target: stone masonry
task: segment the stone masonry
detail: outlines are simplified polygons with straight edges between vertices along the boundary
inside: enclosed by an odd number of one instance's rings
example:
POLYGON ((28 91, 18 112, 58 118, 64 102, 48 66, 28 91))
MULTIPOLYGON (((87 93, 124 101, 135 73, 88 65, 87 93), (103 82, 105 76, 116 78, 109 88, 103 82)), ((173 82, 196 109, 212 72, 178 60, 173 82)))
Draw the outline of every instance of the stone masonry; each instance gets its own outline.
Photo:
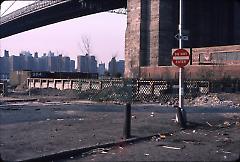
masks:
MULTIPOLYGON (((125 41, 125 78, 140 78, 142 74, 140 72, 141 67, 150 67, 167 66, 171 65, 171 57, 172 49, 178 47, 178 42, 174 37, 178 32, 179 0, 127 0, 128 11, 127 26, 125 41)), ((194 48, 214 46, 218 46, 240 44, 240 16, 238 16, 240 8, 240 0, 213 0, 209 1, 195 0, 184 0, 184 28, 189 36, 189 40, 183 43, 183 48, 194 48)))

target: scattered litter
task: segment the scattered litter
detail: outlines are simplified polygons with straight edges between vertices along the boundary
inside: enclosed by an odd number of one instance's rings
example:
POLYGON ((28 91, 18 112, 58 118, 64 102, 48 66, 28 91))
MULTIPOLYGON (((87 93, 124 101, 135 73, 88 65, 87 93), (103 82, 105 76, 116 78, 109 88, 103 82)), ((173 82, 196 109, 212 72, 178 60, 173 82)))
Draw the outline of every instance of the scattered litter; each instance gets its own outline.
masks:
POLYGON ((206 122, 210 127, 214 126, 208 122, 206 122))
POLYGON ((51 119, 48 118, 45 120, 49 121, 51 119))
POLYGON ((222 152, 227 154, 231 154, 231 152, 226 151, 222 151, 222 152))
POLYGON ((191 134, 184 131, 181 132, 189 135, 191 134))
POLYGON ((125 149, 123 147, 119 146, 120 149, 125 149))
POLYGON ((224 159, 227 159, 227 156, 224 156, 224 159))
POLYGON ((103 154, 107 154, 109 152, 105 151, 100 152, 103 154))
POLYGON ((147 153, 145 153, 144 156, 149 156, 149 154, 147 153))
POLYGON ((193 130, 193 133, 196 133, 196 130, 193 130))
POLYGON ((224 126, 230 126, 231 125, 229 121, 225 121, 224 124, 224 126))
POLYGON ((235 122, 236 126, 240 126, 240 122, 237 121, 235 122))
POLYGON ((178 147, 166 146, 165 145, 163 146, 162 147, 175 150, 179 150, 182 149, 178 147))
POLYGON ((77 120, 82 121, 84 120, 84 118, 80 118, 77 120))
POLYGON ((63 121, 65 119, 57 119, 57 121, 63 121))
POLYGON ((160 139, 165 139, 166 137, 166 135, 160 134, 160 139))
POLYGON ((151 112, 151 115, 149 116, 154 117, 154 112, 151 112))
POLYGON ((136 119, 136 116, 134 115, 132 115, 132 118, 136 119))
POLYGON ((71 155, 70 159, 74 159, 73 155, 72 157, 71 155))

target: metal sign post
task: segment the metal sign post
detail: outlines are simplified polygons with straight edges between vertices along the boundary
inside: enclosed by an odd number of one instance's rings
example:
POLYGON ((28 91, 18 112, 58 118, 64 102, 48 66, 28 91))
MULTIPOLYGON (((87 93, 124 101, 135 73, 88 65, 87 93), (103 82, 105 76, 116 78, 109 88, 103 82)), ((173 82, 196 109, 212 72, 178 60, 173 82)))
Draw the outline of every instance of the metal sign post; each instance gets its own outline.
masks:
MULTIPOLYGON (((183 79, 183 75, 184 71, 183 67, 180 67, 179 70, 179 108, 180 108, 182 113, 183 119, 184 120, 186 121, 186 115, 184 109, 184 94, 183 79)), ((183 21, 183 0, 178 0, 180 1, 179 6, 179 38, 180 36, 179 43, 179 49, 182 49, 182 33, 183 23, 182 25, 183 21)), ((176 115, 176 119, 178 123, 178 119, 176 115)))

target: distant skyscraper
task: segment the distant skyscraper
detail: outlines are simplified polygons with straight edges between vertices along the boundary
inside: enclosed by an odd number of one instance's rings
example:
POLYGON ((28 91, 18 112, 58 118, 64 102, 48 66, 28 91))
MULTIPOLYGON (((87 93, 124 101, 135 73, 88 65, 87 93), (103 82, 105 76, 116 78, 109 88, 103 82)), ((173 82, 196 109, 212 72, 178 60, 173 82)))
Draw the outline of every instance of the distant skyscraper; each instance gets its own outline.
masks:
POLYGON ((95 58, 95 56, 90 56, 87 54, 84 56, 77 56, 77 70, 78 72, 91 73, 97 73, 97 62, 95 58))
POLYGON ((109 63, 109 68, 108 70, 111 76, 115 77, 115 76, 119 75, 123 76, 124 75, 125 61, 123 60, 116 61, 116 59, 114 56, 109 63))
POLYGON ((4 57, 9 57, 9 51, 5 50, 4 51, 4 57))
POLYGON ((34 58, 33 55, 28 51, 23 51, 18 55, 20 56, 15 56, 13 55, 9 57, 9 53, 6 49, 4 52, 4 57, 0 57, 0 71, 1 75, 6 73, 7 74, 14 71, 28 70, 35 71, 42 71, 63 72, 71 72, 75 71, 75 62, 74 60, 70 60, 70 57, 64 57, 60 54, 59 56, 54 56, 54 53, 50 51, 48 54, 48 56, 44 53, 42 57, 38 57, 38 53, 36 51, 34 54, 34 58))
POLYGON ((118 61, 117 62, 117 73, 120 73, 122 77, 123 76, 124 76, 125 62, 124 60, 120 60, 118 61))
POLYGON ((101 63, 100 65, 99 63, 98 72, 99 76, 104 76, 106 68, 105 70, 105 63, 101 63))
POLYGON ((38 52, 35 52, 34 54, 34 58, 38 58, 38 52))
POLYGON ((116 59, 114 56, 109 63, 108 66, 108 70, 111 76, 116 76, 117 72, 117 64, 116 59))
POLYGON ((62 63, 63 63, 62 67, 63 67, 62 71, 65 72, 71 72, 71 65, 70 67, 71 62, 69 61, 71 61, 69 57, 62 57, 62 63))
POLYGON ((75 61, 73 60, 70 61, 70 66, 71 72, 75 72, 75 61))

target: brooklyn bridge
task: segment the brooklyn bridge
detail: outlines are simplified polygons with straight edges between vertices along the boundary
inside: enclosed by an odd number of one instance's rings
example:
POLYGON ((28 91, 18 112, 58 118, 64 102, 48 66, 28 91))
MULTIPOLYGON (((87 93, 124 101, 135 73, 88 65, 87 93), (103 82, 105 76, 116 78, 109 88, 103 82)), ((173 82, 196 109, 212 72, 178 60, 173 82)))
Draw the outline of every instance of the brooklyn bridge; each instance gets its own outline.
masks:
MULTIPOLYGON (((171 65, 171 54, 172 49, 176 48, 178 42, 175 38, 178 32, 178 24, 179 2, 176 0, 55 0, 53 1, 37 1, 30 5, 13 12, 5 16, 1 17, 0 32, 0 38, 7 37, 21 32, 62 21, 78 17, 116 9, 123 8, 127 9, 127 27, 125 39, 125 59, 126 63, 125 72, 125 77, 140 77, 140 67, 147 67, 166 66, 171 65)), ((184 41, 184 48, 191 48, 240 44, 240 15, 239 17, 240 4, 240 0, 213 0, 204 2, 200 0, 185 0, 183 5, 184 9, 183 13, 184 17, 184 34, 188 37, 188 41, 184 41)))

